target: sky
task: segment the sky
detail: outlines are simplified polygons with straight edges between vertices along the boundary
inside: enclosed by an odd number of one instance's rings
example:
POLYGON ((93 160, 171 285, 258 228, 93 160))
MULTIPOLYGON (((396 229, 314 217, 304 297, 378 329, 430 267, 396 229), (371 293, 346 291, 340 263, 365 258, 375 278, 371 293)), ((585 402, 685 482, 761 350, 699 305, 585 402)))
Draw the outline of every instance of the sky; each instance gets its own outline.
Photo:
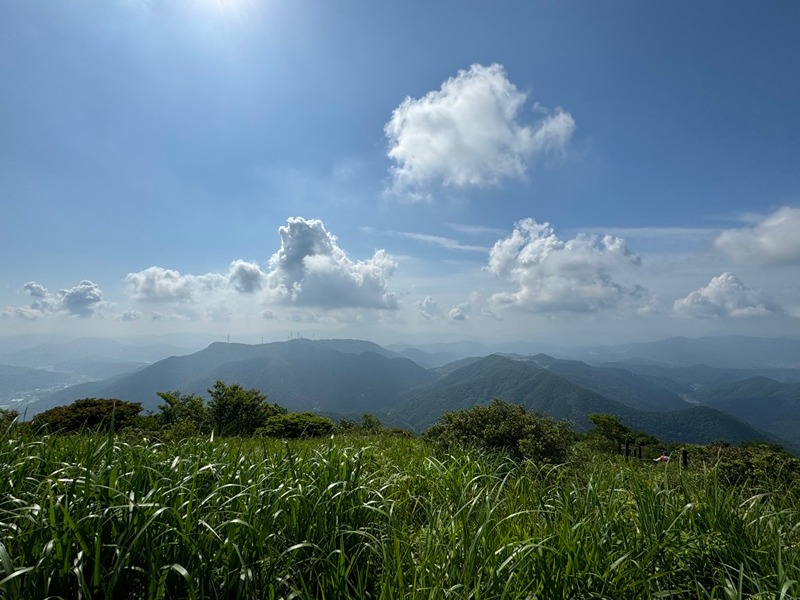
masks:
POLYGON ((368 338, 383 343, 464 340, 574 344, 643 341, 678 335, 800 335, 800 4, 795 1, 534 2, 306 0, 0 0, 0 335, 43 334, 114 336, 200 332, 240 339, 284 340, 289 335, 368 338))

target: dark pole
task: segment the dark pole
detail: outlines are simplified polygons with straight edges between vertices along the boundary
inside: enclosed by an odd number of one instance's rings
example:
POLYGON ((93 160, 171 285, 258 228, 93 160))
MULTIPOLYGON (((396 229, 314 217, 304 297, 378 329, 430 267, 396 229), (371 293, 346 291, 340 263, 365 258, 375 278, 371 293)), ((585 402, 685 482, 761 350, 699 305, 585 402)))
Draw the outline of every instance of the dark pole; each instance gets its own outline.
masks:
POLYGON ((682 468, 687 470, 688 466, 688 451, 685 449, 682 450, 681 460, 682 468))
POLYGON ((628 461, 630 456, 630 441, 626 440, 625 445, 625 460, 628 461))

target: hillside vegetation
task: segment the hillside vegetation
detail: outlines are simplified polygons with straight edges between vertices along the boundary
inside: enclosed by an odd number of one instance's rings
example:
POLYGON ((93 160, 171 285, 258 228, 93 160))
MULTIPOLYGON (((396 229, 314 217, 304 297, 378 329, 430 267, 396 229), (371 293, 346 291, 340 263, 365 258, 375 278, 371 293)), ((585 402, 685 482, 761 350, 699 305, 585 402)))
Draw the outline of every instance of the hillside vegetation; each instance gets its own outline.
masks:
POLYGON ((190 437, 178 443, 157 443, 138 434, 79 434, 40 438, 12 429, 0 452, 0 598, 387 598, 615 598, 792 598, 800 594, 800 516, 796 459, 765 449, 726 458, 727 449, 693 450, 690 470, 682 471, 677 463, 629 462, 579 444, 563 466, 513 460, 509 455, 450 447, 446 452, 417 439, 360 433, 304 442, 235 438, 190 437))

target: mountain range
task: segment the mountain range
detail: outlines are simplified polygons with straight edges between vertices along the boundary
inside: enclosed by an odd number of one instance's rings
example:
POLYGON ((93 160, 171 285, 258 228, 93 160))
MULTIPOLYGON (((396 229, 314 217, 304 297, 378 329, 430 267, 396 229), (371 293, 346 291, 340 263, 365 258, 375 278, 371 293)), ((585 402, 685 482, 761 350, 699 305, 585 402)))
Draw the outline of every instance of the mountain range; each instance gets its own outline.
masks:
MULTIPOLYGON (((445 412, 485 403, 496 397, 560 419, 569 419, 579 431, 589 429, 588 414, 596 413, 618 414, 624 423, 665 440, 692 442, 765 440, 798 451, 800 443, 800 369, 792 368, 795 339, 777 339, 772 349, 764 338, 752 338, 754 347, 764 354, 751 353, 753 360, 746 362, 746 338, 735 338, 725 361, 688 349, 690 358, 703 356, 710 364, 680 365, 690 359, 666 359, 688 343, 682 337, 649 345, 623 349, 610 347, 601 352, 593 350, 594 362, 560 358, 545 354, 495 354, 465 357, 460 354, 484 348, 473 344, 426 348, 384 347, 363 340, 295 340, 262 344, 213 343, 199 352, 170 356, 147 364, 146 351, 155 356, 170 349, 151 347, 138 355, 116 345, 96 345, 115 361, 105 363, 87 351, 68 360, 50 348, 31 348, 11 356, 17 361, 35 365, 55 358, 58 365, 79 365, 85 374, 95 364, 95 379, 33 398, 24 405, 28 418, 46 409, 86 397, 108 397, 141 402, 145 410, 156 411, 162 391, 204 394, 218 379, 263 391, 270 400, 292 410, 310 410, 333 417, 353 417, 369 411, 388 422, 422 432, 445 412), (434 367, 446 356, 457 360, 434 367), (100 379, 111 368, 118 370, 100 379)), ((66 386, 71 382, 55 371, 16 366, 0 368, 0 393, 5 389, 33 384, 38 376, 51 387, 66 386)), ((717 348, 721 342, 717 338, 695 340, 699 348, 717 348)))
POLYGON ((204 394, 218 380, 239 384, 248 388, 256 388, 267 394, 270 400, 292 410, 310 410, 325 414, 351 415, 366 412, 381 412, 384 406, 391 406, 402 390, 434 381, 436 374, 373 343, 355 340, 296 340, 258 345, 214 343, 204 350, 187 356, 174 356, 129 374, 61 390, 41 400, 30 414, 35 414, 47 408, 67 403, 79 397, 109 397, 140 402, 145 410, 156 410, 160 401, 156 392, 177 390, 186 393, 204 394))

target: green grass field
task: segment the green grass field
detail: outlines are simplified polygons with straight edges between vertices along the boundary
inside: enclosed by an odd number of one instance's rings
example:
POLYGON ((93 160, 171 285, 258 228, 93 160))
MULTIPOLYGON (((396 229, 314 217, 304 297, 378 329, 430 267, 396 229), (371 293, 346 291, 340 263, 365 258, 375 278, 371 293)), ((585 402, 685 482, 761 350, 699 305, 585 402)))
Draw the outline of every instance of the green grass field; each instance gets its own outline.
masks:
POLYGON ((800 596, 800 493, 780 479, 724 483, 711 461, 681 473, 679 465, 630 462, 577 447, 573 460, 565 466, 543 468, 473 451, 445 454, 417 439, 386 436, 344 436, 304 442, 195 438, 167 445, 123 436, 81 434, 40 438, 11 431, 0 449, 0 598, 66 598, 432 598, 532 598, 791 598, 800 596))

